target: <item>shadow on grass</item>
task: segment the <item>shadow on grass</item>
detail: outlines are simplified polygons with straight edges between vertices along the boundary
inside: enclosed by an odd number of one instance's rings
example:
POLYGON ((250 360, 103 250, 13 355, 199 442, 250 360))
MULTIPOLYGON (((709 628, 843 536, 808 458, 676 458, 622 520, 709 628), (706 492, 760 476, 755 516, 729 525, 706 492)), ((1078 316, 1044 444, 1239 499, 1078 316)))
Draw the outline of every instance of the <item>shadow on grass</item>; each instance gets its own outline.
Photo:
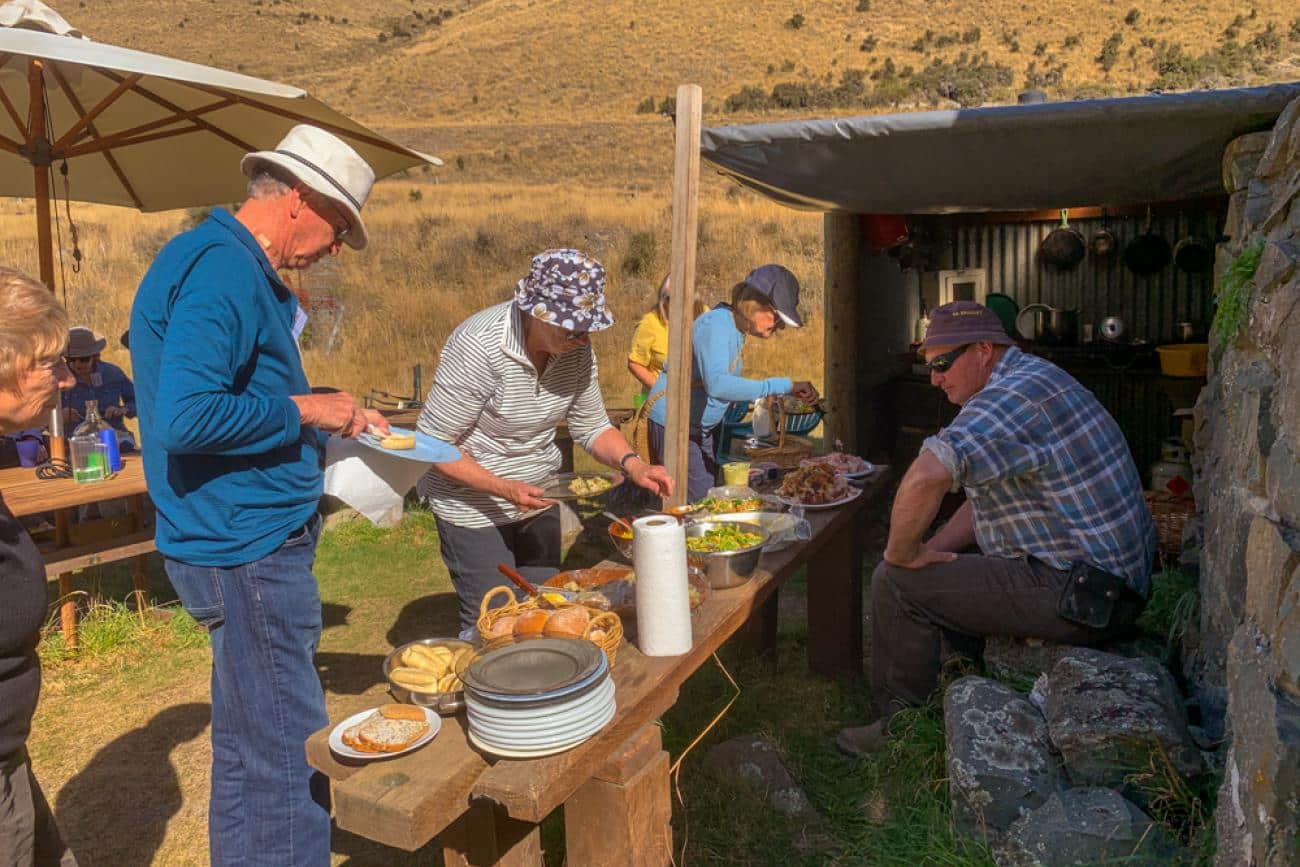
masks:
POLYGON ((422 638, 456 636, 459 632, 458 603, 456 592, 441 592, 413 599, 404 605, 386 635, 388 641, 394 647, 422 638))
POLYGON ((60 790, 54 807, 62 834, 83 865, 151 864, 165 836, 169 820, 182 808, 183 798, 179 777, 170 754, 177 747, 201 735, 210 724, 210 703, 185 703, 158 712, 145 726, 132 730, 106 745, 60 790))
POLYGON ((415 852, 392 848, 333 826, 331 840, 331 851, 336 856, 345 856, 343 860, 338 862, 339 867, 444 867, 441 845, 436 838, 415 852))

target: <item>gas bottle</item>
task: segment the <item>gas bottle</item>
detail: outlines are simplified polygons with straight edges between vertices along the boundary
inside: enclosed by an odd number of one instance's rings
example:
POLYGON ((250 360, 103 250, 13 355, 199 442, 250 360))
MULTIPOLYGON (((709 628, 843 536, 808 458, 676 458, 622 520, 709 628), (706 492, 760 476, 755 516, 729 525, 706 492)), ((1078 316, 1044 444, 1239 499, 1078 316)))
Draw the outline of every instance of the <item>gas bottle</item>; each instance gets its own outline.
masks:
POLYGON ((1150 470, 1151 481, 1150 490, 1182 496, 1190 493, 1193 473, 1190 461, 1190 454, 1182 440, 1176 437, 1170 437, 1162 441, 1160 458, 1153 463, 1150 470))

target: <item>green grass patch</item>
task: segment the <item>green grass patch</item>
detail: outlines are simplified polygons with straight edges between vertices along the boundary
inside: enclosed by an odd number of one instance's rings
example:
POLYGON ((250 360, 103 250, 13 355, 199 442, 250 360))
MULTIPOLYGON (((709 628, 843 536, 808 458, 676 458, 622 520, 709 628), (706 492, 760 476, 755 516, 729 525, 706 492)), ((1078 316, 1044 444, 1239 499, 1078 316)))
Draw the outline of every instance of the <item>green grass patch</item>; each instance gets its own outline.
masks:
POLYGON ((1213 328, 1220 350, 1234 343, 1247 324, 1249 319, 1249 307, 1253 290, 1252 279, 1258 267, 1264 246, 1263 239, 1258 239, 1246 247, 1228 267, 1215 293, 1216 310, 1214 315, 1213 328))
POLYGON ((1166 663, 1173 658, 1182 640, 1194 623, 1199 614, 1199 582, 1195 575, 1171 568, 1153 576, 1151 596, 1137 622, 1138 626, 1144 633, 1164 641, 1163 659, 1166 663))

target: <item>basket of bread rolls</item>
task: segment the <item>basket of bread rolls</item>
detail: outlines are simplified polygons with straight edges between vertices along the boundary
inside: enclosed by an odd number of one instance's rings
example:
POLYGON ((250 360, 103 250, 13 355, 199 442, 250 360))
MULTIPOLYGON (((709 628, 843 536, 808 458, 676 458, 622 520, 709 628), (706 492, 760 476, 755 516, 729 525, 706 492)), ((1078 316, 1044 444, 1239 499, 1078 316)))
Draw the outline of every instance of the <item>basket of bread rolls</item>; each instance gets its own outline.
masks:
POLYGON ((604 650, 611 667, 615 664, 617 652, 624 635, 622 623, 617 614, 592 608, 567 600, 560 594, 544 592, 536 597, 518 599, 511 587, 503 585, 494 588, 485 595, 481 603, 477 628, 484 642, 503 638, 558 637, 587 639, 604 650), (498 607, 491 607, 504 595, 507 601, 498 607))
POLYGON ((430 638, 404 644, 392 651, 384 661, 383 672, 390 686, 390 692, 400 702, 428 707, 441 714, 455 713, 464 706, 463 687, 457 674, 459 663, 472 649, 472 644, 457 639, 443 638, 430 638))

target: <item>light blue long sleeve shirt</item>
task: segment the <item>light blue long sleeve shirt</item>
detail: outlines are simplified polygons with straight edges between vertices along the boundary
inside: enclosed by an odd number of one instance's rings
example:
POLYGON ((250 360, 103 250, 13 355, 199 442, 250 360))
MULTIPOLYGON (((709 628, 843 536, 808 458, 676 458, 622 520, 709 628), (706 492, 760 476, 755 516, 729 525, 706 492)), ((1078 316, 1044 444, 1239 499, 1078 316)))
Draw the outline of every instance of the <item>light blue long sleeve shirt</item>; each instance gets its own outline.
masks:
MULTIPOLYGON (((692 331, 692 354, 691 425, 708 429, 720 423, 730 403, 754 401, 764 397, 789 393, 793 386, 791 378, 749 379, 739 375, 744 367, 741 355, 745 335, 736 327, 732 310, 728 305, 721 305, 695 319, 692 331)), ((650 419, 661 425, 666 423, 666 400, 659 399, 650 410, 650 419)), ((650 392, 649 399, 666 390, 668 371, 666 366, 650 392)))
POLYGON ((228 212, 216 209, 204 223, 167 243, 145 275, 133 304, 130 335, 146 477, 158 514, 156 541, 163 554, 191 565, 228 567, 251 562, 273 552, 314 514, 322 491, 324 434, 302 424, 291 396, 311 393, 292 330, 298 301, 281 281, 252 235, 228 212))

